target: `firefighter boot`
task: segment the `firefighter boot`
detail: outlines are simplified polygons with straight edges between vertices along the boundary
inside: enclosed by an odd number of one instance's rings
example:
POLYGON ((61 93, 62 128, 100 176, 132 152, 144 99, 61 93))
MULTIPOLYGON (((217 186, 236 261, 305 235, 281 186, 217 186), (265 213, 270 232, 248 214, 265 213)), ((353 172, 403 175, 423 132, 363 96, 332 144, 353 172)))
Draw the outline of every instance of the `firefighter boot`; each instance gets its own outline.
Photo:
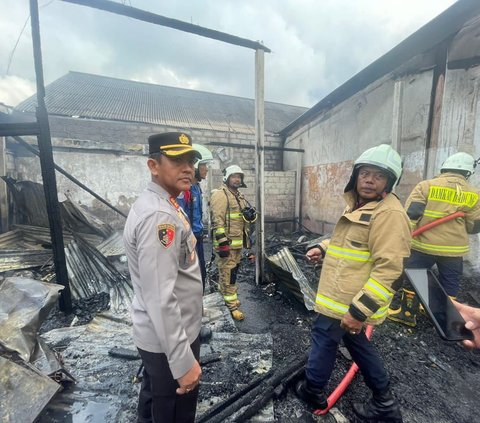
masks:
POLYGON ((419 310, 419 302, 415 292, 403 289, 400 308, 395 310, 389 309, 388 314, 388 319, 408 326, 415 327, 416 325, 416 316, 419 310))
POLYGON ((372 398, 366 403, 353 403, 353 409, 356 415, 366 422, 373 423, 402 423, 403 421, 399 406, 389 389, 383 392, 374 394, 372 398))
POLYGON ((328 406, 327 397, 323 389, 320 389, 313 386, 307 379, 303 379, 296 384, 295 391, 296 395, 301 399, 307 403, 319 409, 326 409, 328 406))
POLYGON ((235 320, 240 321, 244 320, 245 316, 244 315, 240 310, 236 309, 232 311, 231 312, 232 318, 235 320))

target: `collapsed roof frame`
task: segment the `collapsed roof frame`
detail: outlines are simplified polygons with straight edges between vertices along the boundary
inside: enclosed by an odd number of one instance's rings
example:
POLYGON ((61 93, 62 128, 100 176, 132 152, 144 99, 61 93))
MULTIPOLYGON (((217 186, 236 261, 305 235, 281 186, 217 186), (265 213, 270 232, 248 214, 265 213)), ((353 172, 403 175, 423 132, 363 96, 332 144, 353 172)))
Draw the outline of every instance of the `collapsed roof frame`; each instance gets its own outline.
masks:
POLYGON ((264 209, 264 174, 265 162, 264 157, 265 129, 264 120, 265 116, 264 103, 264 53, 272 51, 259 42, 253 41, 178 20, 169 18, 129 6, 121 4, 108 0, 61 0, 66 2, 85 6, 117 14, 157 25, 164 26, 231 44, 255 50, 255 163, 257 184, 256 189, 256 203, 259 216, 259 228, 257 228, 256 249, 256 267, 255 280, 257 285, 264 277, 264 236, 265 232, 264 209))
MULTIPOLYGON (((30 12, 32 32, 32 40, 37 92, 36 122, 30 123, 16 123, 3 125, 0 135, 9 136, 17 136, 32 135, 37 136, 41 169, 51 236, 55 270, 57 283, 64 286, 59 301, 59 309, 68 313, 72 310, 71 295, 64 249, 63 235, 55 172, 56 166, 53 159, 52 143, 48 118, 48 113, 45 102, 45 86, 43 72, 40 31, 38 0, 30 0, 30 12)), ((256 150, 255 161, 258 182, 256 191, 257 205, 260 216, 259 236, 257 237, 256 272, 256 282, 263 278, 264 270, 264 218, 263 214, 264 202, 264 53, 272 51, 261 43, 158 15, 135 8, 104 0, 63 0, 63 1, 86 6, 122 15, 154 24, 172 28, 255 50, 255 117, 256 150)))

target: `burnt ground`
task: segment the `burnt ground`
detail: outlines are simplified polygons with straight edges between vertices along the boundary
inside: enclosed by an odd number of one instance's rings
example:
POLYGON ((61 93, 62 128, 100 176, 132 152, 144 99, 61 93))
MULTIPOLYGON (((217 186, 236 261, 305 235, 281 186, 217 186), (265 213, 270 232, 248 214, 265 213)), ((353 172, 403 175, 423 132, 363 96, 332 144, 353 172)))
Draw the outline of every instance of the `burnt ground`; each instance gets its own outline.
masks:
MULTIPOLYGON (((392 388, 401 405, 405 423, 441 422, 469 423, 480 421, 480 351, 467 351, 459 344, 441 340, 426 316, 420 314, 416 328, 409 328, 388 320, 374 331, 372 340, 382 356, 391 377, 392 388)), ((239 289, 243 312, 247 315, 245 321, 237 323, 237 329, 247 333, 263 333, 270 330, 273 337, 273 368, 278 368, 295 356, 301 357, 310 348, 310 328, 315 316, 315 312, 308 312, 303 306, 280 291, 274 279, 269 285, 255 286, 253 270, 243 263, 239 278, 239 289)), ((287 395, 274 401, 275 421, 316 421, 309 408, 296 398, 290 389, 287 395)), ((367 401, 370 395, 359 372, 336 406, 345 418, 355 422, 351 404, 355 401, 367 401)), ((459 301, 479 306, 470 294, 478 291, 480 277, 463 278, 459 301)), ((352 363, 339 350, 336 365, 329 387, 331 393, 352 363)), ((330 416, 321 420, 336 421, 330 416)), ((302 267, 306 274, 309 270, 302 267)))
MULTIPOLYGON (((480 404, 479 400, 480 384, 480 351, 467 351, 458 344, 444 341, 438 336, 428 318, 421 314, 416 328, 409 328, 387 321, 375 330, 373 340, 379 351, 391 376, 392 388, 401 405, 405 423, 440 422, 468 423, 480 421, 480 404)), ((234 323, 240 333, 247 335, 239 345, 238 356, 248 349, 248 334, 272 334, 273 370, 278 369, 296 357, 300 358, 308 352, 310 345, 310 328, 316 314, 306 308, 285 291, 271 273, 267 271, 268 283, 255 286, 254 266, 243 262, 239 274, 239 293, 246 320, 234 323)), ((295 397, 291 390, 274 401, 274 415, 277 422, 355 421, 351 404, 355 401, 366 401, 370 395, 359 372, 335 408, 335 418, 330 414, 324 417, 315 417, 309 407, 295 397)), ((222 384, 222 392, 216 392, 214 386, 201 385, 199 401, 214 403, 213 398, 233 394, 240 384, 248 384, 258 376, 248 365, 231 369, 224 363, 213 363, 203 366, 204 379, 214 379, 220 377, 232 382, 222 384)), ((76 325, 88 322, 95 313, 106 308, 107 299, 101 294, 95 298, 76 303, 76 325)), ((474 305, 480 306, 475 300, 479 291, 480 275, 463 278, 459 300, 474 305)), ((352 363, 339 351, 328 391, 332 391, 352 363)), ((42 327, 41 332, 71 324, 72 317, 67 318, 54 309, 42 327)), ((319 271, 302 261, 303 252, 292 250, 307 278, 316 286, 319 271)), ((211 278, 215 279, 214 267, 211 278)), ((130 398, 133 408, 135 399, 130 398)), ((216 291, 213 285, 209 291, 216 291)))

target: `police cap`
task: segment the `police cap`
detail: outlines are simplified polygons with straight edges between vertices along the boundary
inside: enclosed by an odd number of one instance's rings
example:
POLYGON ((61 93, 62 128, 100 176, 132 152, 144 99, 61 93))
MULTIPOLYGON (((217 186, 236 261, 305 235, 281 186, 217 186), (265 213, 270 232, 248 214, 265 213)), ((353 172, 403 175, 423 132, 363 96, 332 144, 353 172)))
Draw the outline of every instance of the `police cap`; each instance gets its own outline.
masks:
POLYGON ((202 157, 200 153, 192 148, 192 141, 190 136, 182 132, 168 132, 164 133, 151 135, 148 139, 149 149, 149 154, 161 153, 169 157, 182 155, 191 152, 197 159, 201 159, 202 157))

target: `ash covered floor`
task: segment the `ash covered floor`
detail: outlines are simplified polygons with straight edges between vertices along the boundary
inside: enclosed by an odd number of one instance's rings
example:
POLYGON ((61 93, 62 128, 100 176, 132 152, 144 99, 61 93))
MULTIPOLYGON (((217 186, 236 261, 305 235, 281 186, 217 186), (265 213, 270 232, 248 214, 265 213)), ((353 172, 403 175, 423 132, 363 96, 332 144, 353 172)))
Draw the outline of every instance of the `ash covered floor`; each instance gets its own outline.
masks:
MULTIPOLYGON (((220 354, 221 359, 204 365, 198 410, 198 419, 218 402, 241 389, 269 370, 283 367, 293 359, 305 356, 310 347, 310 328, 315 316, 286 292, 270 274, 269 284, 256 286, 254 280, 254 266, 244 262, 239 273, 239 293, 246 319, 242 322, 232 321, 217 292, 205 297, 208 323, 213 329, 212 341, 202 347, 202 357, 220 354)), ((64 316, 55 308, 42 327, 42 336, 64 356, 66 368, 79 380, 76 385, 70 384, 52 400, 39 417, 38 422, 134 422, 139 385, 131 383, 140 361, 109 357, 108 350, 115 346, 133 349, 128 318, 107 313, 98 315, 89 323, 90 316, 105 309, 105 297, 100 296, 90 301, 76 303, 78 318, 64 316), (67 327, 75 318, 81 326, 67 327)), ((457 344, 443 341, 437 334, 426 316, 420 316, 417 328, 409 328, 387 321, 374 331, 373 341, 381 353, 391 377, 393 390, 401 405, 405 422, 417 423, 434 422, 469 423, 479 421, 480 405, 480 352, 467 351, 457 344)), ((294 396, 291 390, 266 406, 253 421, 298 422, 312 422, 316 421, 341 422, 355 421, 351 405, 353 401, 367 400, 370 395, 362 380, 359 373, 328 416, 313 417, 312 410, 294 396)), ((463 278, 459 300, 478 306, 480 275, 475 274, 463 278)), ((352 363, 339 351, 330 386, 332 391, 352 363)), ((303 271, 315 287, 319 271, 304 263, 296 256, 303 271)))

